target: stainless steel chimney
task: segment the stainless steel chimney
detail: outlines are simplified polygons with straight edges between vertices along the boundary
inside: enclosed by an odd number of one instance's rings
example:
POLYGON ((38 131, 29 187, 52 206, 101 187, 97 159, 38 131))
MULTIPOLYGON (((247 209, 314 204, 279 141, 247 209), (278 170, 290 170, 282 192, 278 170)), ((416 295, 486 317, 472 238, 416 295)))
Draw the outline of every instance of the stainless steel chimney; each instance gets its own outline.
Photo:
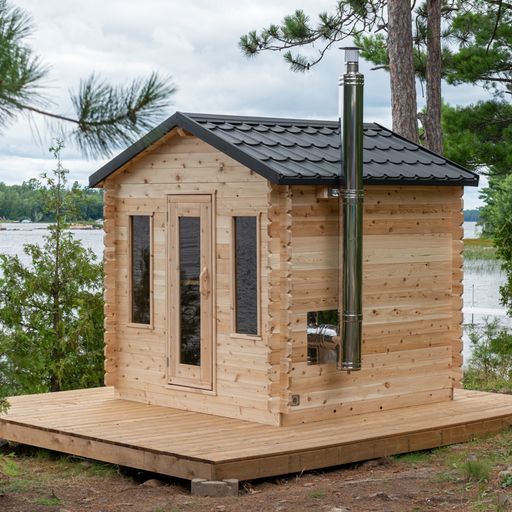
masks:
POLYGON ((340 314, 341 324, 341 347, 338 358, 338 369, 348 371, 361 370, 362 320, 362 263, 363 249, 362 245, 363 187, 363 95, 364 77, 359 71, 359 50, 355 48, 345 48, 346 73, 340 79, 340 123, 342 142, 343 175, 340 181, 340 208, 343 212, 342 253, 343 253, 340 314))

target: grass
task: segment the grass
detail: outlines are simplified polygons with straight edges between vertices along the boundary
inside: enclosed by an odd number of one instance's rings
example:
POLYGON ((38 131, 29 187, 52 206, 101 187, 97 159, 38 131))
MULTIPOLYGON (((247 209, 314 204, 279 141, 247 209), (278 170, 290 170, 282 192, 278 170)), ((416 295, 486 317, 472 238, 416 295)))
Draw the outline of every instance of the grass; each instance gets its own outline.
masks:
POLYGON ((467 460, 462 464, 461 469, 467 481, 474 482, 488 482, 490 478, 491 472, 491 463, 487 460, 467 460))
POLYGON ((464 256, 465 260, 497 260, 496 249, 493 244, 492 240, 475 238, 477 239, 464 239, 464 256))
POLYGON ((37 499, 33 502, 39 505, 46 506, 55 506, 62 505, 62 501, 57 497, 54 496, 46 498, 44 497, 37 499))
POLYGON ((7 455, 7 456, 0 458, 0 471, 6 476, 13 478, 20 476, 20 468, 18 464, 13 460, 13 455, 7 455))
MULTIPOLYGON (((0 454, 0 474, 8 478, 0 480, 0 493, 11 493, 15 494, 30 493, 42 493, 50 484, 54 485, 59 479, 65 481, 71 478, 81 478, 85 479, 89 477, 112 478, 120 475, 118 466, 70 456, 47 450, 27 447, 19 447, 16 451, 6 454, 0 454), (24 468, 20 463, 24 457, 29 457, 33 461, 31 469, 24 468), (44 471, 34 471, 33 467, 45 467, 44 471)), ((54 496, 41 496, 34 503, 44 506, 56 506, 62 504, 60 499, 54 496)))
MULTIPOLYGON (((500 508, 499 495, 508 495, 512 486, 512 479, 498 476, 512 461, 512 427, 500 433, 478 438, 462 444, 394 456, 385 478, 400 478, 402 470, 409 475, 419 472, 432 488, 446 489, 446 496, 459 496, 467 512, 505 511, 510 508, 500 508)), ((75 509, 69 504, 69 492, 60 500, 50 489, 62 489, 72 479, 74 486, 87 485, 88 478, 107 478, 111 475, 124 489, 127 484, 121 480, 116 466, 93 462, 82 458, 65 456, 44 450, 29 449, 16 449, 13 454, 0 455, 0 471, 13 475, 0 482, 0 494, 19 494, 20 500, 26 500, 39 510, 75 509)), ((318 483, 318 488, 296 491, 303 500, 304 507, 315 508, 334 498, 326 483, 318 483)), ((176 512, 180 510, 205 510, 204 498, 186 497, 186 503, 156 503, 153 512, 176 512)), ((433 510, 432 505, 414 507, 415 503, 409 501, 410 507, 406 510, 433 510)), ((371 477, 378 481, 381 475, 376 474, 371 477)), ((356 487, 357 492, 366 492, 356 487)), ((243 502, 238 502, 242 508, 243 502)))
POLYGON ((463 380, 463 385, 464 389, 476 390, 480 391, 504 393, 512 393, 512 382, 507 378, 493 376, 481 369, 469 366, 464 369, 463 380))

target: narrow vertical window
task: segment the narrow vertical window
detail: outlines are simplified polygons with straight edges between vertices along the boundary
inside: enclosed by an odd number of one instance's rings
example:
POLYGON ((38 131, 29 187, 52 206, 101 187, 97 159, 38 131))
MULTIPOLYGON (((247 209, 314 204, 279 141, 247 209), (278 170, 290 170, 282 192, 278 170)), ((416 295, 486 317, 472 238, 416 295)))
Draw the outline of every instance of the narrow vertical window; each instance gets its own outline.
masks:
POLYGON ((241 334, 258 335, 258 304, 257 241, 257 219, 253 216, 238 216, 234 218, 234 228, 235 288, 235 326, 236 332, 241 334))
POLYGON ((197 366, 201 365, 201 292, 200 288, 201 240, 200 217, 179 217, 180 261, 180 325, 181 329, 180 352, 180 363, 197 366))
POLYGON ((130 216, 131 246, 131 322, 139 324, 150 324, 150 232, 151 220, 150 216, 130 216))

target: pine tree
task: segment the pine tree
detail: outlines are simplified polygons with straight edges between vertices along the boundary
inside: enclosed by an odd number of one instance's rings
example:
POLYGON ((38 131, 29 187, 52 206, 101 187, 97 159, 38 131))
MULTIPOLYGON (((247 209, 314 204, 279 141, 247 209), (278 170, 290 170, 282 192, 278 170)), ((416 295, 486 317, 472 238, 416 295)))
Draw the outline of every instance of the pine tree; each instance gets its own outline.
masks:
POLYGON ((337 0, 335 14, 319 13, 317 26, 312 25, 308 16, 299 9, 292 15, 286 16, 280 25, 273 25, 258 32, 253 31, 241 37, 239 44, 246 56, 253 56, 263 51, 284 51, 284 57, 294 71, 307 71, 320 62, 329 48, 348 37, 357 38, 369 33, 385 30, 389 33, 389 44, 386 49, 386 62, 390 70, 393 129, 402 135, 414 141, 418 139, 416 112, 416 93, 414 79, 411 14, 409 0, 337 0), (310 46, 320 47, 312 58, 302 54, 292 54, 291 48, 310 46))
POLYGON ((320 62, 328 49, 345 38, 352 37, 355 43, 362 51, 362 56, 380 68, 390 71, 392 98, 393 129, 408 138, 416 141, 416 115, 422 121, 425 145, 437 153, 443 151, 441 120, 441 79, 451 84, 469 83, 482 85, 498 93, 512 93, 512 5, 500 0, 476 0, 470 3, 457 0, 429 0, 414 5, 412 13, 412 46, 408 29, 403 22, 410 19, 406 12, 408 3, 401 0, 360 0, 356 1, 338 0, 334 14, 320 14, 315 26, 302 10, 286 17, 280 25, 273 25, 258 32, 254 31, 241 37, 239 45, 248 57, 264 51, 284 51, 284 57, 294 71, 307 71, 320 62), (427 109, 418 114, 415 99, 414 76, 426 83, 427 109), (311 57, 301 54, 292 54, 291 48, 314 46, 317 52, 311 57), (414 66, 410 65, 412 55, 414 66), (403 86, 404 79, 409 85, 403 86))
POLYGON ((391 92, 392 122, 394 131, 414 142, 418 142, 418 127, 416 115, 417 103, 412 44, 412 25, 410 0, 388 0, 387 51, 389 66, 391 92))
POLYGON ((75 197, 83 191, 78 188, 64 194, 67 171, 63 168, 60 158, 63 143, 59 143, 51 150, 56 159, 57 167, 51 174, 42 175, 47 187, 42 187, 46 209, 55 213, 56 220, 42 246, 27 244, 23 249, 25 254, 30 257, 30 265, 23 264, 19 256, 0 255, 0 355, 0 388, 4 394, 15 394, 54 391, 102 385, 103 368, 103 275, 101 262, 97 262, 92 251, 83 247, 67 228, 69 218, 75 215, 75 197))
POLYGON ((0 100, 0 127, 4 127, 21 114, 40 115, 54 120, 58 123, 71 127, 69 136, 85 155, 90 157, 107 156, 115 149, 125 146, 153 126, 165 113, 175 89, 171 82, 155 73, 144 79, 136 79, 126 86, 115 86, 107 83, 94 74, 82 80, 77 92, 71 94, 71 100, 74 110, 74 116, 66 116, 49 110, 50 102, 43 94, 42 84, 49 70, 38 55, 27 45, 27 40, 34 30, 31 18, 25 11, 12 5, 5 0, 0 0, 0 100))

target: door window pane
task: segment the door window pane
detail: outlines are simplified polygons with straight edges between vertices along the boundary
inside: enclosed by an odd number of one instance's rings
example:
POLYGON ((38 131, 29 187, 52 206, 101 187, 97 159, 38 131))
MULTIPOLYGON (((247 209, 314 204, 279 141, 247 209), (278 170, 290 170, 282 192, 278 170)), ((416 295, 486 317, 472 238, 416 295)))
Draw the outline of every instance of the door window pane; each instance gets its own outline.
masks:
POLYGON ((150 220, 150 216, 131 216, 131 294, 131 320, 133 323, 146 324, 150 324, 150 220))
POLYGON ((200 358, 201 336, 200 312, 201 308, 200 281, 200 217, 179 217, 179 229, 180 279, 180 363, 185 364, 200 366, 201 362, 200 358))
POLYGON ((253 216, 237 216, 235 219, 235 269, 236 319, 236 332, 241 334, 258 335, 258 330, 257 281, 257 219, 253 216))

